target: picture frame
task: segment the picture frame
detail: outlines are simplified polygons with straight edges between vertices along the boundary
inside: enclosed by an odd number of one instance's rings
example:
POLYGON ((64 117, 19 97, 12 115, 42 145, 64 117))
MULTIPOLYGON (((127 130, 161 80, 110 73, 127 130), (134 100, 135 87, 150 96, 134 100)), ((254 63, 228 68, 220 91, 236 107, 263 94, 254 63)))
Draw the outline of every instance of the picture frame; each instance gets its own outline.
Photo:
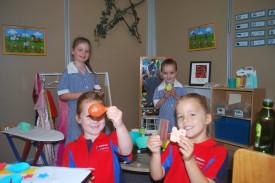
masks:
POLYGON ((215 29, 214 24, 206 24, 208 25, 204 25, 188 29, 188 51, 203 50, 209 49, 213 49, 217 47, 216 44, 216 40, 215 29))
POLYGON ((46 30, 41 28, 34 28, 32 27, 18 26, 2 25, 3 50, 3 54, 14 55, 39 55, 43 56, 46 55, 46 30))
POLYGON ((205 85, 205 84, 210 82, 211 76, 211 61, 191 61, 190 63, 190 67, 189 84, 191 86, 201 86, 205 85))

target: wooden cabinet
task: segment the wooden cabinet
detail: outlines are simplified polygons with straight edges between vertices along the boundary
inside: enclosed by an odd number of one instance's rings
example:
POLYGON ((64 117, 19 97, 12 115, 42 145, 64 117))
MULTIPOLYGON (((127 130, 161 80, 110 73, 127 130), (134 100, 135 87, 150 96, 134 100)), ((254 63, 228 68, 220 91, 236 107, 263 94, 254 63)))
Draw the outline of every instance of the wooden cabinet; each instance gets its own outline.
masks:
POLYGON ((247 148, 254 144, 255 128, 256 119, 257 113, 261 110, 263 101, 266 95, 266 89, 262 88, 256 88, 252 89, 244 88, 239 89, 237 88, 212 88, 211 106, 211 110, 213 119, 211 126, 211 136, 221 145, 225 146, 229 153, 229 166, 232 167, 233 156, 235 151, 240 148, 247 148), (236 102, 242 106, 244 110, 242 116, 238 116, 234 107, 236 102), (248 132, 242 131, 242 128, 237 126, 233 126, 233 122, 238 125, 244 122, 249 125, 248 132), (240 135, 248 139, 247 143, 240 143, 235 141, 236 138, 233 136, 237 136, 240 135), (221 123, 216 123, 220 120, 224 120, 227 119, 227 125, 220 126, 221 123), (219 133, 223 135, 228 133, 230 138, 223 138, 217 137, 219 133), (232 124, 229 129, 227 126, 232 124))

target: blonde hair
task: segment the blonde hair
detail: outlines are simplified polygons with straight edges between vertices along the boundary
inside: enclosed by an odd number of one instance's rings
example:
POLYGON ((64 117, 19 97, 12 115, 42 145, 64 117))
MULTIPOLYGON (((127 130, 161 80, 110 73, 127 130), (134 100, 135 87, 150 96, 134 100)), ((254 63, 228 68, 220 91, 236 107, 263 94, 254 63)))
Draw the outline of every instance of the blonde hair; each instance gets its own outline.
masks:
POLYGON ((208 100, 205 96, 195 93, 190 93, 186 95, 181 97, 178 101, 177 100, 176 106, 180 103, 187 99, 193 99, 197 101, 201 106, 206 114, 210 114, 210 108, 208 100))

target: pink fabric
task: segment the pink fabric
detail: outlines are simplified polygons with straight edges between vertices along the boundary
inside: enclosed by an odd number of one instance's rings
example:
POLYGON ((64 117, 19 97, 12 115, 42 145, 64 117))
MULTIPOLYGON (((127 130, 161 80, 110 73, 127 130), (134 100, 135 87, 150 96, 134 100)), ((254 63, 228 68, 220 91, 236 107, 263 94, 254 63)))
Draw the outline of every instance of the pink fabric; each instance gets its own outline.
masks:
MULTIPOLYGON (((37 119, 37 126, 47 129, 52 129, 51 126, 49 119, 47 106, 47 102, 44 94, 44 90, 42 89, 39 94, 37 102, 35 103, 34 110, 38 110, 37 111, 39 115, 37 119)), ((49 165, 53 165, 54 160, 53 162, 54 155, 53 148, 52 144, 48 143, 44 145, 44 153, 49 164, 49 165)), ((39 158, 38 163, 40 163, 42 162, 41 158, 39 158)))
POLYGON ((59 112, 59 118, 58 131, 59 131, 63 133, 65 138, 56 145, 56 149, 57 153, 56 154, 56 158, 55 165, 57 166, 61 166, 62 164, 62 159, 65 148, 65 144, 67 132, 68 117, 69 113, 69 106, 67 102, 63 101, 58 98, 59 112))

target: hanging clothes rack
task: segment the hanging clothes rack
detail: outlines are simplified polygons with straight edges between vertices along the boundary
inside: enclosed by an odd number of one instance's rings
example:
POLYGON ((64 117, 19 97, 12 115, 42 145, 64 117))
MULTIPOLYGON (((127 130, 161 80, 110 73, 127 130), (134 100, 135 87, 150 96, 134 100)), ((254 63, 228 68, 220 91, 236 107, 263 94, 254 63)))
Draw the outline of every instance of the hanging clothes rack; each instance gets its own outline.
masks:
MULTIPOLYGON (((39 73, 40 79, 42 82, 44 86, 44 88, 49 89, 56 89, 60 81, 62 73, 39 73), (46 76, 51 76, 52 79, 52 76, 56 76, 56 80, 52 81, 50 81, 46 82, 46 76)), ((49 77, 48 78, 49 80, 49 77)))
MULTIPOLYGON (((49 89, 57 89, 59 83, 61 78, 62 73, 39 73, 40 79, 42 82, 44 86, 44 88, 49 89), (56 80, 46 82, 46 76, 56 76, 56 80)), ((108 98, 108 102, 111 107, 112 105, 111 93, 110 88, 109 76, 108 72, 98 72, 97 75, 104 75, 105 77, 104 86, 106 87, 107 91, 105 91, 108 98)))

